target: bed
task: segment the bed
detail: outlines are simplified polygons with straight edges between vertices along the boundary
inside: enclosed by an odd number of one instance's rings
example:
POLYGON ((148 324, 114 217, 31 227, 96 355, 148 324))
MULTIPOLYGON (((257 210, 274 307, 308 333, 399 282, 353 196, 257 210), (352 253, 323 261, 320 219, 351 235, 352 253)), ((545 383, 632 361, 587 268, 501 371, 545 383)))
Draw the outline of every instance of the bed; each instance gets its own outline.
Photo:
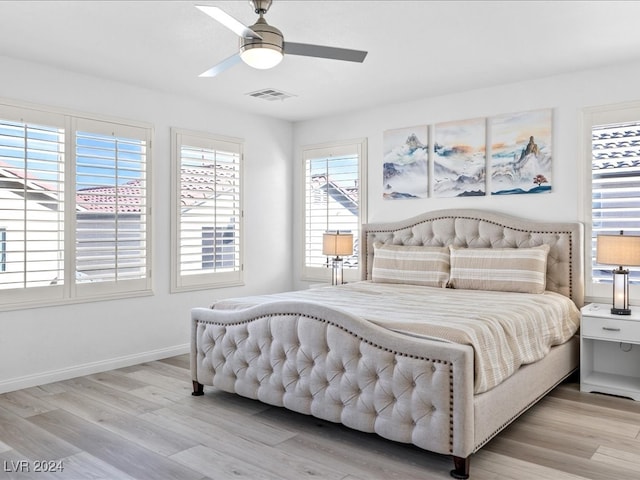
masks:
POLYGON ((431 211, 401 222, 366 224, 361 231, 361 282, 269 295, 220 300, 209 307, 192 308, 191 365, 194 395, 202 395, 206 385, 384 437, 453 457, 453 478, 469 478, 471 455, 577 369, 579 341, 576 337, 583 297, 583 229, 580 223, 534 222, 495 212, 465 209, 431 211))

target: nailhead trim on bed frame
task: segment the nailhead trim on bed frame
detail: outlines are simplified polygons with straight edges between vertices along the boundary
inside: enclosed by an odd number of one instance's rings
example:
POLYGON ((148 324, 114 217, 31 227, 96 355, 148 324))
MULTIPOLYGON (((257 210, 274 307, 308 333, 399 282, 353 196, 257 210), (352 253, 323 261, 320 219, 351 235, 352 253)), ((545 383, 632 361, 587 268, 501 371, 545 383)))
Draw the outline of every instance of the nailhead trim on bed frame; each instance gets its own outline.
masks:
POLYGON ((372 342, 336 323, 316 316, 307 315, 303 315, 295 313, 277 313, 275 312, 268 315, 262 315, 238 322, 224 323, 205 320, 197 320, 197 324, 207 324, 222 327, 237 326, 251 323, 263 319, 267 319, 274 316, 303 316, 337 328, 361 341, 378 349, 399 356, 435 363, 446 365, 448 367, 449 387, 449 411, 448 415, 449 419, 449 453, 453 453, 454 435, 454 431, 453 427, 454 423, 453 415, 454 409, 453 380, 453 376, 452 363, 449 361, 404 353, 396 351, 372 342))
POLYGON ((247 324, 264 318, 268 318, 274 316, 305 316, 303 317, 319 321, 340 329, 353 336, 359 340, 381 350, 397 355, 420 360, 451 365, 452 362, 420 356, 403 353, 382 346, 372 342, 336 323, 319 317, 309 315, 294 313, 279 313, 275 312, 268 315, 261 315, 241 322, 225 323, 203 320, 197 320, 197 323, 202 324, 209 324, 224 327, 247 324))

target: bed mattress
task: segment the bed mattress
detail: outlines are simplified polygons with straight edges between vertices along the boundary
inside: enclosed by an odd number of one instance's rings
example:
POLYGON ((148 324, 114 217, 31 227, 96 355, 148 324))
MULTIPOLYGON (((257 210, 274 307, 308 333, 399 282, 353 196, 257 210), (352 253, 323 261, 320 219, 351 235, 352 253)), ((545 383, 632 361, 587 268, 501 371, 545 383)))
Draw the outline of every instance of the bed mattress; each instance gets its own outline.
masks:
POLYGON ((474 393, 480 393, 488 391, 509 377, 523 365, 543 359, 552 346, 564 343, 575 334, 579 326, 579 311, 573 302, 565 296, 549 291, 539 294, 453 289, 362 281, 334 287, 317 287, 306 290, 222 300, 215 303, 211 308, 236 310, 270 302, 297 301, 328 305, 376 324, 400 333, 443 341, 471 345, 474 350, 475 364, 474 393))

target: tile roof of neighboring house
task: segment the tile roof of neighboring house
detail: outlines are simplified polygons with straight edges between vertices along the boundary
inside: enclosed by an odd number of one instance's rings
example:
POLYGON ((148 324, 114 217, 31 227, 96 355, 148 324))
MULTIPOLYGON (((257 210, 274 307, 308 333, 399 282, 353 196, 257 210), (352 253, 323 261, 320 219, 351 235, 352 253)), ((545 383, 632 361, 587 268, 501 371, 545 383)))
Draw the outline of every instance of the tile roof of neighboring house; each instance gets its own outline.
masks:
MULTIPOLYGON (((216 195, 226 191, 231 191, 235 189, 234 183, 236 175, 233 167, 225 165, 217 165, 217 167, 208 166, 185 168, 181 169, 181 206, 194 206, 212 198, 216 195), (211 175, 212 168, 216 168, 215 175, 211 175)), ((117 188, 117 213, 140 213, 143 204, 144 196, 139 180, 133 180, 117 187, 96 187, 80 190, 76 194, 78 208, 82 207, 87 211, 107 213, 116 213, 116 189, 117 188)))
POLYGON ((328 195, 332 197, 337 202, 341 204, 345 208, 355 215, 358 215, 358 201, 359 191, 357 186, 351 187, 341 186, 332 181, 328 181, 326 175, 322 174, 312 175, 312 186, 316 189, 326 190, 328 195))
POLYGON ((44 207, 53 210, 59 210, 59 205, 57 187, 50 183, 28 174, 24 175, 24 170, 13 167, 1 161, 0 162, 0 188, 6 189, 14 193, 21 192, 19 195, 24 195, 24 198, 38 203, 44 207))
POLYGON ((140 213, 145 199, 140 180, 134 180, 115 187, 96 187, 78 190, 76 197, 76 203, 77 209, 86 212, 116 213, 140 213))
MULTIPOLYGON (((108 187, 104 186, 87 188, 78 191, 76 195, 76 206, 78 211, 98 213, 141 213, 145 198, 140 180, 133 180, 116 187, 108 187)), ((233 166, 223 165, 218 165, 215 177, 209 173, 212 167, 207 166, 186 168, 181 170, 181 180, 182 186, 181 203, 183 207, 195 206, 222 193, 233 192, 237 189, 237 173, 233 166)), ((358 194, 358 187, 342 187, 332 182, 328 182, 325 176, 317 175, 313 177, 315 188, 325 189, 328 194, 350 211, 357 212, 358 194)), ((7 176, 25 181, 25 176, 22 170, 16 169, 0 162, 0 176, 7 176)), ((58 195, 54 187, 28 174, 26 180, 53 197, 58 195)))
MULTIPOLYGON (((104 186, 94 187, 78 190, 76 196, 76 206, 78 211, 98 213, 141 213, 145 201, 145 197, 140 180, 133 180, 116 187, 112 186, 104 186)), ((181 202, 183 206, 194 206, 212 198, 216 195, 225 192, 235 190, 236 173, 231 166, 219 165, 215 176, 210 175, 210 167, 190 168, 182 169, 181 175, 182 189, 181 202)), ((16 172, 15 176, 24 180, 24 176, 16 172)), ((40 186, 45 190, 49 190, 41 181, 40 186)))
POLYGON ((42 190, 56 192, 56 186, 28 173, 25 175, 24 169, 16 168, 7 163, 0 161, 0 175, 9 178, 15 178, 28 181, 30 185, 34 186, 42 190))
POLYGON ((182 186, 181 203, 182 206, 194 206, 221 193, 228 192, 236 190, 237 174, 233 166, 226 165, 218 165, 218 170, 215 176, 208 174, 212 167, 208 166, 185 168, 181 169, 181 182, 182 186))

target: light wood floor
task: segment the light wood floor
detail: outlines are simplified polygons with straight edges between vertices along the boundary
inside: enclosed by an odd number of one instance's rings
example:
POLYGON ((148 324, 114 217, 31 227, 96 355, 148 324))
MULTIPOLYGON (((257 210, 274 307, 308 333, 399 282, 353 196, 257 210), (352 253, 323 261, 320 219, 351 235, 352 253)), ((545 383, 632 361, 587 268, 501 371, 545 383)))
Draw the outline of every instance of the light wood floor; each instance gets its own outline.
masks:
MULTIPOLYGON (((208 388, 203 397, 192 397, 188 355, 168 359, 0 395, 0 478, 49 480, 84 479, 150 479, 154 480, 225 479, 322 479, 339 480, 390 479, 450 479, 451 459, 308 417, 208 388), (44 473, 34 471, 41 461, 55 469, 62 461, 63 471, 44 473)), ((560 386, 472 457, 471 478, 475 480, 500 479, 536 480, 589 479, 640 479, 640 402, 603 395, 580 393, 577 384, 569 382, 560 386)))

